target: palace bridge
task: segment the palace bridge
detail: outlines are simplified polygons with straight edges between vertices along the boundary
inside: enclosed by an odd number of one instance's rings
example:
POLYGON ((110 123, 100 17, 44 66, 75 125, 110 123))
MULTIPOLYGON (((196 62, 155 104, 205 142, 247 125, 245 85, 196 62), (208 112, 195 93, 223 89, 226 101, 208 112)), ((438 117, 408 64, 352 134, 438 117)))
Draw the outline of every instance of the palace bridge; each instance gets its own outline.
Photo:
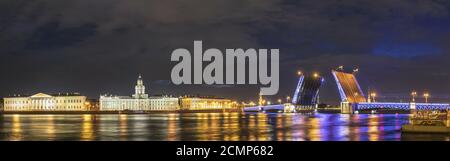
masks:
MULTIPOLYGON (((404 103, 392 102, 377 102, 371 101, 370 97, 366 99, 365 95, 361 89, 354 72, 351 73, 342 71, 342 66, 340 70, 332 70, 332 74, 336 82, 336 85, 339 92, 341 113, 346 113, 351 114, 357 111, 370 110, 390 109, 397 110, 449 110, 450 105, 446 103, 420 103, 413 101, 404 103)), ((248 107, 244 108, 244 112, 278 112, 282 111, 287 112, 295 112, 305 110, 316 110, 319 102, 319 90, 325 79, 317 74, 313 74, 312 76, 308 76, 300 74, 299 80, 293 96, 292 103, 281 105, 275 105, 248 107)))

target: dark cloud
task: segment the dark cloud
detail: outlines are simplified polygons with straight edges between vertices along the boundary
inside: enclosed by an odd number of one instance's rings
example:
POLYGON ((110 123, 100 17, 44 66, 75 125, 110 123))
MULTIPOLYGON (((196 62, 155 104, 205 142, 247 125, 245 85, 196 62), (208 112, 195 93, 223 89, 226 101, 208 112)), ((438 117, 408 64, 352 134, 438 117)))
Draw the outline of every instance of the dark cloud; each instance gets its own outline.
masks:
POLYGON ((0 95, 19 93, 77 91, 95 98, 102 93, 131 94, 137 74, 141 72, 150 86, 150 91, 156 93, 189 94, 188 92, 207 95, 214 94, 231 98, 248 97, 256 99, 257 87, 206 88, 199 86, 174 86, 161 80, 170 80, 171 61, 170 54, 175 48, 192 48, 194 40, 203 40, 205 48, 279 48, 281 56, 281 87, 279 95, 274 97, 284 97, 292 92, 297 80, 293 75, 298 68, 307 71, 318 71, 327 77, 327 82, 322 92, 322 100, 328 102, 337 102, 337 92, 329 72, 330 68, 343 64, 349 67, 359 66, 361 83, 366 88, 371 87, 376 88, 385 93, 408 93, 410 89, 425 90, 444 95, 450 88, 446 83, 450 81, 447 62, 449 58, 450 28, 449 2, 445 0, 413 1, 401 0, 358 1, 350 0, 309 1, 289 0, 262 1, 258 0, 240 1, 218 0, 203 1, 199 0, 135 0, 131 1, 117 0, 69 0, 64 1, 44 0, 0 1, 0 64, 2 76, 0 82, 0 95))

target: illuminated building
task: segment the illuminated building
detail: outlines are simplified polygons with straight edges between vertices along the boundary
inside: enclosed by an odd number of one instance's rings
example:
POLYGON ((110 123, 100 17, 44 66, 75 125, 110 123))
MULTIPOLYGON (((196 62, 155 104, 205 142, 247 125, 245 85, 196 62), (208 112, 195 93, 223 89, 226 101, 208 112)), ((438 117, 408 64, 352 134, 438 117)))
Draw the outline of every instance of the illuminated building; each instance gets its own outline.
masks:
POLYGON ((181 99, 181 104, 182 110, 208 110, 227 109, 231 109, 233 108, 233 104, 231 100, 227 99, 219 98, 196 97, 184 97, 182 98, 181 99))
POLYGON ((146 94, 144 85, 143 80, 141 76, 139 76, 137 81, 137 85, 135 87, 135 93, 131 96, 107 96, 109 95, 100 96, 100 111, 122 111, 126 110, 135 111, 173 111, 179 109, 179 99, 175 97, 165 96, 156 96, 150 97, 146 94))
POLYGON ((64 94, 50 95, 42 93, 39 93, 28 97, 20 96, 10 97, 4 98, 4 111, 86 111, 87 109, 85 105, 86 96, 82 96, 77 93, 71 94, 64 94))
POLYGON ((85 103, 85 105, 88 111, 97 111, 101 110, 98 108, 100 108, 98 99, 87 99, 85 103))

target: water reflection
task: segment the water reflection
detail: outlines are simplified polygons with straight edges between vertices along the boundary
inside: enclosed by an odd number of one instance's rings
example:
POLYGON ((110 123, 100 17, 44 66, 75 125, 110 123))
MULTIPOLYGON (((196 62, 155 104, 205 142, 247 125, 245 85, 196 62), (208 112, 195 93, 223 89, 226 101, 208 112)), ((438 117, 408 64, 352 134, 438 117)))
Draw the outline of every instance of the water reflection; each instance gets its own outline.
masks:
POLYGON ((46 126, 44 127, 46 127, 46 131, 43 133, 48 135, 49 139, 55 138, 56 136, 55 132, 56 132, 55 124, 54 119, 54 115, 47 115, 45 118, 47 121, 48 122, 46 126))
POLYGON ((361 135, 360 128, 361 130, 360 126, 358 126, 360 123, 360 116, 363 116, 361 115, 351 115, 349 119, 349 124, 348 124, 350 131, 349 135, 349 139, 353 141, 359 141, 361 140, 360 133, 361 135))
POLYGON ((129 116, 125 114, 119 114, 119 136, 120 140, 125 140, 127 139, 128 131, 128 118, 129 116))
MULTIPOLYGON (((13 114, 12 125, 12 130, 11 137, 7 140, 17 141, 21 140, 22 136, 22 130, 21 126, 20 115, 15 114, 14 116, 13 114)), ((3 127, 2 130, 4 129, 3 127)))
POLYGON ((378 126, 379 124, 378 115, 369 115, 368 128, 369 128, 368 133, 370 142, 371 141, 378 141, 379 139, 379 135, 378 126))
POLYGON ((174 114, 169 114, 168 117, 167 135, 167 140, 170 141, 174 141, 178 140, 177 136, 178 126, 178 115, 174 114))
POLYGON ((77 115, 0 115, 0 140, 81 140, 85 141, 96 140, 164 140, 170 141, 185 140, 213 140, 236 141, 240 140, 259 141, 283 140, 304 141, 326 141, 330 140, 341 141, 368 141, 391 140, 450 140, 450 135, 416 135, 406 134, 402 135, 400 131, 401 125, 407 123, 409 115, 395 114, 368 114, 352 115, 330 114, 317 114, 251 113, 247 114, 235 113, 187 113, 185 114, 141 114, 129 115, 125 114, 93 115, 89 114, 77 115))
POLYGON ((81 135, 81 140, 87 140, 85 141, 93 140, 94 138, 93 121, 94 123, 93 116, 93 115, 86 114, 84 115, 83 116, 82 128, 81 135))

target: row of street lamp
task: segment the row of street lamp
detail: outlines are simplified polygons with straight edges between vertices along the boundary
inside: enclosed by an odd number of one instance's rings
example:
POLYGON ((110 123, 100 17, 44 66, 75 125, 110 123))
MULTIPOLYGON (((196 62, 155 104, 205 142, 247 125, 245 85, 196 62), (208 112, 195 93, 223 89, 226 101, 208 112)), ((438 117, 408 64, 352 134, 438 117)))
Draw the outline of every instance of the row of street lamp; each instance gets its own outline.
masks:
MULTIPOLYGON (((412 100, 412 102, 415 102, 415 97, 417 97, 418 93, 416 91, 412 91, 414 92, 411 92, 412 100)), ((425 97, 425 102, 428 103, 428 99, 430 96, 431 95, 427 92, 424 92, 423 95, 424 99, 425 97)))
MULTIPOLYGON (((412 100, 412 102, 415 102, 416 100, 416 98, 418 94, 416 91, 412 91, 414 92, 411 92, 412 100)), ((372 100, 372 102, 376 102, 375 99, 377 95, 377 93, 373 92, 371 93, 370 94, 370 98, 368 98, 372 100)), ((423 96, 425 99, 425 103, 428 103, 428 99, 430 96, 431 95, 427 92, 425 92, 424 91, 423 96)))

